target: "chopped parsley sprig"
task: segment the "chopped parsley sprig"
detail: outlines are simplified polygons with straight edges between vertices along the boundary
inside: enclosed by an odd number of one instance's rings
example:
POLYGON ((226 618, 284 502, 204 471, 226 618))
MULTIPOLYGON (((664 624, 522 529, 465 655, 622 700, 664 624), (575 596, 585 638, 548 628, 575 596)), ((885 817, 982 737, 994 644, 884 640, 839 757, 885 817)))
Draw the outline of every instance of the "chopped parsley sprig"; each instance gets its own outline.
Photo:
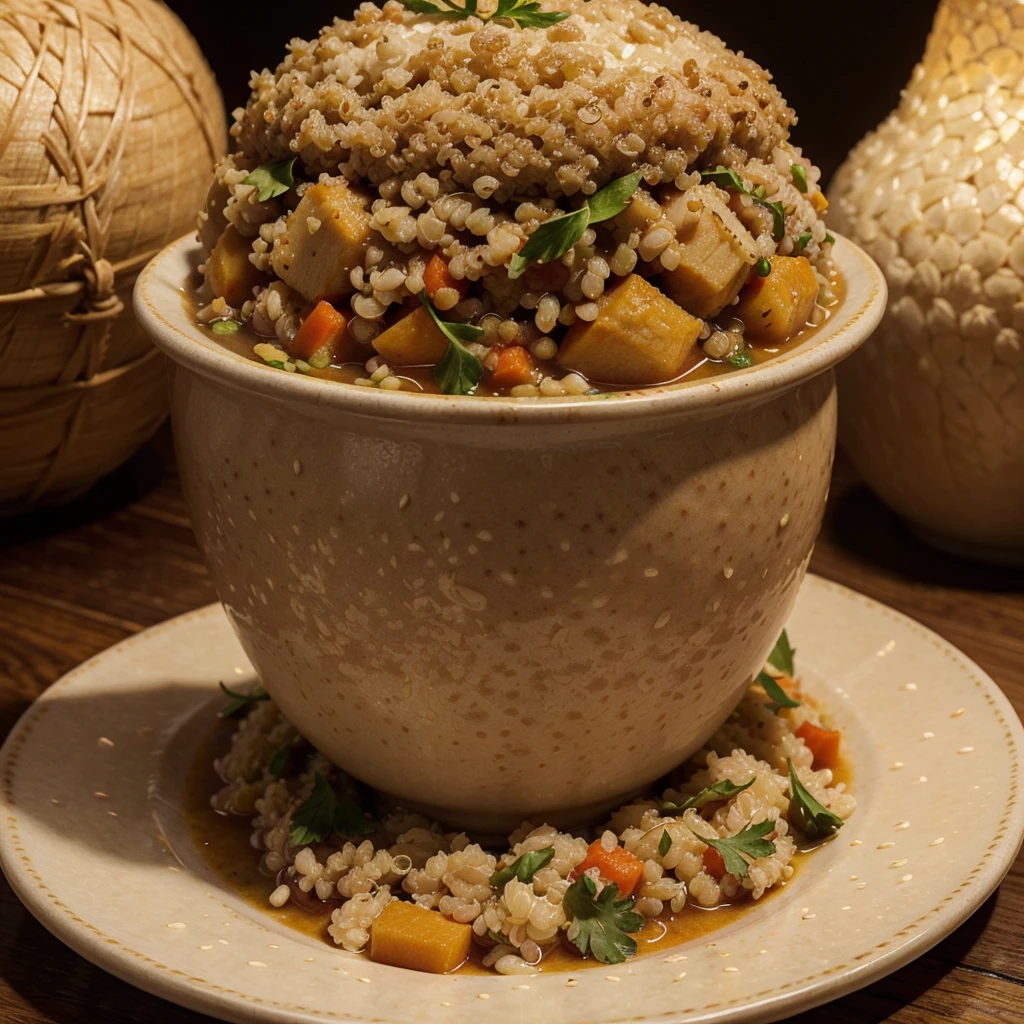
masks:
POLYGON ((313 790, 307 799, 293 814, 289 839, 292 846, 301 846, 325 841, 333 832, 344 837, 357 837, 373 833, 376 827, 353 801, 346 799, 340 800, 332 786, 322 774, 316 773, 313 790))
POLYGON ((791 646, 786 629, 783 630, 779 637, 775 646, 767 659, 768 663, 778 670, 791 677, 794 675, 795 667, 794 659, 796 650, 791 646))
POLYGON ((549 262, 562 256, 576 244, 590 225, 600 223, 619 215, 627 208, 643 177, 643 171, 637 171, 614 181, 589 197, 581 208, 573 212, 554 216, 537 227, 519 252, 512 257, 509 268, 509 279, 518 279, 532 263, 549 262))
POLYGON ((718 850, 721 855, 726 872, 739 879, 745 877, 749 872, 749 863, 747 858, 756 859, 773 855, 776 851, 776 844, 763 837, 776 830, 774 821, 767 820, 749 826, 735 836, 724 838, 711 838, 699 837, 702 841, 718 850))
POLYGON ((434 367, 434 380, 445 394, 468 395, 477 387, 483 374, 481 361, 464 346, 463 342, 475 341, 484 333, 483 328, 464 323, 448 322, 442 320, 425 290, 420 295, 421 301, 440 331, 449 342, 445 353, 434 367))
POLYGON ((498 889, 503 889, 506 883, 514 878, 523 883, 531 882, 535 873, 543 868, 553 859, 555 852, 553 846, 536 851, 532 851, 522 855, 506 867, 493 873, 489 880, 491 885, 498 889))
POLYGON ((589 875, 584 874, 565 891, 562 905, 571 922, 566 935, 585 957, 589 953, 604 964, 619 964, 637 953, 637 943, 629 934, 641 931, 646 920, 634 910, 633 898, 617 899, 620 889, 613 883, 606 885, 598 896, 595 882, 589 875))
POLYGON ((762 687, 771 701, 764 706, 776 712, 783 708, 795 708, 800 706, 800 702, 795 700, 786 693, 777 680, 766 672, 761 671, 756 680, 762 687))
POLYGON ((844 824, 844 820, 817 801, 802 784, 797 776, 792 759, 787 759, 791 791, 790 816, 793 824, 809 838, 826 838, 839 830, 844 824))
POLYGON ((478 12, 478 0, 466 0, 460 5, 447 0, 401 0, 405 7, 412 12, 453 20, 463 20, 474 16, 485 22, 497 19, 509 20, 525 28, 545 28, 563 21, 570 16, 570 12, 562 11, 545 12, 541 10, 540 3, 535 0, 499 0, 497 7, 491 15, 485 16, 478 12))
POLYGON ((248 693, 242 693, 232 690, 220 681, 219 686, 222 692, 229 698, 229 702, 220 713, 221 717, 226 718, 236 717, 243 711, 248 711, 257 703, 271 700, 270 696, 261 683, 257 683, 248 693))
POLYGON ((266 202, 290 191, 294 184, 293 168, 297 158, 291 158, 273 161, 255 169, 241 183, 258 187, 258 198, 260 202, 266 202))
POLYGON ((763 184, 749 191, 738 172, 733 168, 718 165, 715 169, 701 172, 701 180, 705 183, 712 183, 723 189, 732 188, 747 196, 772 214, 773 222, 773 239, 779 243, 785 236, 785 211, 780 201, 768 202, 763 184))
POLYGON ((728 779, 715 783, 689 798, 681 804, 666 802, 660 804, 659 809, 662 814, 678 815, 691 808, 699 810, 709 804, 728 800, 751 787, 758 777, 754 775, 744 784, 738 785, 728 779))

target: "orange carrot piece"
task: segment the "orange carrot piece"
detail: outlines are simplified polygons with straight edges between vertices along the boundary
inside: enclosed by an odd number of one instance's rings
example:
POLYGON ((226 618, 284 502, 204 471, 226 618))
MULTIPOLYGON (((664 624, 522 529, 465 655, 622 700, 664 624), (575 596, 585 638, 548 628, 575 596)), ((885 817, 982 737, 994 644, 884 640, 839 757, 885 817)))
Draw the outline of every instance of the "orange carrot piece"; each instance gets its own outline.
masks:
POLYGON ((630 896, 643 875, 644 863, 638 858, 621 847, 617 846, 610 851, 604 849, 600 839, 591 842, 586 858, 572 871, 573 878, 577 878, 590 868, 597 867, 602 878, 609 882, 616 884, 622 897, 630 896))
POLYGON ((461 280, 455 279, 449 270, 448 264, 441 255, 434 254, 428 263, 423 274, 424 287, 429 298, 433 300, 438 291, 444 288, 452 288, 459 292, 460 298, 464 297, 469 287, 469 281, 465 279, 461 280))
POLYGON ((503 348, 499 353, 497 365, 491 374, 489 383, 495 388, 506 388, 510 389, 518 385, 532 383, 535 366, 531 355, 524 347, 516 345, 503 348))
POLYGON ((815 769, 836 767, 839 761, 840 751, 841 733, 837 730, 829 730, 823 729, 809 722, 805 722, 793 731, 797 736, 803 739, 813 755, 815 769))
POLYGON ((726 872, 723 856, 718 849, 709 845, 705 850, 703 856, 703 864, 707 873, 719 881, 725 876, 726 872))
POLYGON ((290 355, 302 359, 307 360, 326 345, 330 347, 332 355, 336 354, 345 338, 348 320, 345 315, 336 309, 328 301, 320 301, 307 317, 288 346, 290 355))

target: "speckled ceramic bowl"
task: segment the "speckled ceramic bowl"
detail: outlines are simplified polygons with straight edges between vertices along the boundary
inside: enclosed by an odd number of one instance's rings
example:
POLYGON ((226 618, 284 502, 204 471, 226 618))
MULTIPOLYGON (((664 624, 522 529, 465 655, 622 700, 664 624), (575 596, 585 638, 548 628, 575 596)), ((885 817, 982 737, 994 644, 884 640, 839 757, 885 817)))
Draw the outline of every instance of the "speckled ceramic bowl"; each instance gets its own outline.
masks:
POLYGON ((280 373, 230 353, 194 324, 182 292, 199 254, 188 239, 165 250, 142 274, 135 294, 138 317, 172 361, 172 412, 180 466, 197 533, 221 597, 249 657, 282 710, 319 749, 349 772, 398 799, 459 827, 502 831, 528 818, 566 825, 616 804, 690 755, 727 716, 771 647, 794 602, 822 515, 837 431, 833 367, 871 334, 885 305, 885 283, 872 262, 857 248, 840 240, 836 252, 848 295, 827 325, 795 350, 767 365, 709 380, 604 399, 516 400, 418 396, 353 387, 280 373))

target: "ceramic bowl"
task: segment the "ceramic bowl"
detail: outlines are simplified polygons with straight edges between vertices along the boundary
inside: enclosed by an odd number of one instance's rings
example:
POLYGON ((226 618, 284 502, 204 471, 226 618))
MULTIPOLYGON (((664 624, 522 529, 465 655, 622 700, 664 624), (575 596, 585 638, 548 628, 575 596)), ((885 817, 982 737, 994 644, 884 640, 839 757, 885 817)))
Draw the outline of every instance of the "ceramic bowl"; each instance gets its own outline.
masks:
POLYGON ((885 282, 868 256, 841 239, 835 251, 848 293, 825 327, 789 353, 768 364, 718 378, 601 399, 490 399, 383 392, 276 372, 228 351, 194 323, 184 290, 193 277, 199 250, 184 238, 151 262, 135 290, 137 315, 172 362, 171 406, 180 469, 198 539, 227 612, 250 659, 284 714, 330 759, 378 790, 456 827, 504 831, 527 819, 569 826, 618 803, 692 754, 729 714, 775 641, 796 597, 822 517, 836 437, 835 365, 867 338, 885 307, 885 282))

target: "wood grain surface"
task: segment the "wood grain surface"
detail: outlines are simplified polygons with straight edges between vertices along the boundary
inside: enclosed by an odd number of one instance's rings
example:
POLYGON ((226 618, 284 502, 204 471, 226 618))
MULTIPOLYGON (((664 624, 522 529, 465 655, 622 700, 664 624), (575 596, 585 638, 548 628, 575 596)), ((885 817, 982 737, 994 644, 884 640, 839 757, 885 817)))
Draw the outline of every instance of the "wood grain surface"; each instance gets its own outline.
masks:
MULTIPOLYGON (((164 432, 127 465, 72 506, 6 522, 0 529, 0 741, 35 695, 80 662, 141 629, 213 600, 213 589, 194 543, 167 436, 164 432)), ((861 486, 843 459, 839 459, 826 520, 811 569, 907 613, 952 641, 993 676, 1020 713, 1024 713, 1024 572, 971 565, 925 547, 861 486)), ((1024 1024, 1024 859, 1019 858, 1005 882, 969 922, 915 963, 865 990, 793 1019, 801 1024, 922 1024, 939 1021, 972 1024, 1024 1024)), ((0 880, 0 1024, 94 1024, 199 1024, 211 1020, 139 992, 87 963, 52 938, 21 906, 4 881, 0 880)))

